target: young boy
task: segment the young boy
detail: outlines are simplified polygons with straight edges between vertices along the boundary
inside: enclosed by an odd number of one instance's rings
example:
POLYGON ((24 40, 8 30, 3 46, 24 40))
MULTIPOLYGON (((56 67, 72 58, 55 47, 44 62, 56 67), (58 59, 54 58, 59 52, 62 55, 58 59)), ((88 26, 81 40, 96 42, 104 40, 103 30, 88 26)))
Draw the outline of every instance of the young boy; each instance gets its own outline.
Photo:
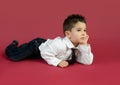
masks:
POLYGON ((54 39, 50 39, 46 40, 41 38, 37 38, 27 43, 23 44, 20 46, 18 46, 18 41, 14 40, 11 44, 7 46, 6 50, 6 54, 10 60, 17 61, 25 59, 34 58, 40 58, 42 57, 49 65, 58 66, 63 68, 75 63, 75 61, 82 64, 88 65, 92 64, 93 60, 93 53, 92 55, 90 44, 88 44, 88 41, 89 37, 86 30, 86 22, 85 18, 81 15, 77 14, 73 14, 69 16, 65 19, 65 20, 63 24, 63 31, 65 36, 64 38, 58 37, 54 39))

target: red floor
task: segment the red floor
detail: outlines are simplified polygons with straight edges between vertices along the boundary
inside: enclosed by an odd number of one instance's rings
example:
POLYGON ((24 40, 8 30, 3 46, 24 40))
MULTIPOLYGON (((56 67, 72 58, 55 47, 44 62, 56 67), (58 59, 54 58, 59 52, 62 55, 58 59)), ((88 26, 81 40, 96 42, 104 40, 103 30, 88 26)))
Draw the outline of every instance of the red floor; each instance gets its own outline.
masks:
POLYGON ((98 43, 91 45, 93 46, 94 58, 94 62, 91 66, 87 66, 76 63, 76 64, 71 66, 67 68, 60 68, 47 65, 44 60, 27 60, 19 62, 13 62, 8 60, 3 53, 3 49, 2 51, 0 59, 0 85, 42 85, 40 84, 45 85, 82 85, 120 85, 120 77, 119 72, 120 74, 120 67, 119 69, 120 63, 119 51, 120 46, 118 46, 118 43, 117 43, 113 45, 113 43, 106 44, 106 43, 98 43), (99 45, 103 46, 101 47, 97 46, 99 45), (106 51, 107 50, 109 51, 106 51))

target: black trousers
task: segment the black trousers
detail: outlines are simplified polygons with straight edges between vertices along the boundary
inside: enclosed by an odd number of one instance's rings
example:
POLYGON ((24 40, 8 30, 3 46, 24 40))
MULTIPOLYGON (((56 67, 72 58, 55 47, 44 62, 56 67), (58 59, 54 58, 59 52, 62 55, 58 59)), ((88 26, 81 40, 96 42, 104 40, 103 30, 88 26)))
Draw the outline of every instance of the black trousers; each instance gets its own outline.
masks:
POLYGON ((14 61, 18 61, 26 59, 37 59, 41 58, 40 52, 38 48, 41 44, 45 42, 46 40, 42 38, 36 38, 27 43, 25 43, 19 46, 16 45, 11 43, 11 44, 8 45, 5 50, 5 53, 9 59, 14 61))

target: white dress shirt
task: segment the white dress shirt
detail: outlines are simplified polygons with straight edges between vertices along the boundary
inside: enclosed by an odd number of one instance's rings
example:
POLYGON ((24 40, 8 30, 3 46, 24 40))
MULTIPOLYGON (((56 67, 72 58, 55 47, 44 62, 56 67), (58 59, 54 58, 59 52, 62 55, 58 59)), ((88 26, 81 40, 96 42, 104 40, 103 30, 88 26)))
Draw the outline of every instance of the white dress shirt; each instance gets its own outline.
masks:
POLYGON ((79 45, 76 47, 74 47, 74 46, 70 40, 66 37, 62 38, 60 37, 58 37, 54 39, 49 39, 44 43, 43 43, 39 46, 40 54, 41 52, 41 57, 50 65, 57 66, 61 61, 65 60, 69 60, 71 57, 70 58, 71 52, 72 54, 71 48, 75 48, 77 49, 76 54, 75 52, 77 58, 76 59, 77 62, 88 65, 92 64, 93 60, 93 53, 92 55, 90 44, 86 45, 79 45))

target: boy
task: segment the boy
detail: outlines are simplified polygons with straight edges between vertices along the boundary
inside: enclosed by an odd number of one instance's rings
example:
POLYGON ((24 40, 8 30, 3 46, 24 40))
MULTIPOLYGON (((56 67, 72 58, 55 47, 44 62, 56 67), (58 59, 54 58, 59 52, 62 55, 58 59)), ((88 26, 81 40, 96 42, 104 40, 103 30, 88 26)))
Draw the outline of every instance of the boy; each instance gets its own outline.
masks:
POLYGON ((7 55, 9 59, 16 61, 17 61, 29 58, 41 58, 41 57, 50 65, 61 67, 63 68, 75 63, 75 61, 82 64, 88 65, 92 64, 93 60, 93 53, 92 55, 90 44, 88 44, 88 39, 89 37, 86 31, 86 22, 85 18, 81 15, 77 14, 73 14, 73 15, 68 16, 65 20, 63 24, 63 31, 65 36, 64 38, 58 37, 52 40, 53 39, 50 39, 46 40, 41 38, 37 38, 27 43, 23 44, 22 45, 18 47, 18 41, 14 40, 8 47, 7 45, 6 51, 6 55, 7 55))

